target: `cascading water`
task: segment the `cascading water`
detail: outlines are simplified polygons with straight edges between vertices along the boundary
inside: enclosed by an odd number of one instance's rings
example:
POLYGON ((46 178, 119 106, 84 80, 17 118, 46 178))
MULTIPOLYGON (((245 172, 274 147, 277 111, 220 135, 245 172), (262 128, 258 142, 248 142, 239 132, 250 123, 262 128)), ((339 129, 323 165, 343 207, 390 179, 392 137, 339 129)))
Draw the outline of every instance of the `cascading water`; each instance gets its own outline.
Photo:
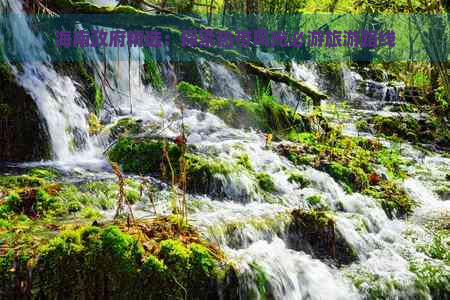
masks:
POLYGON ((89 113, 80 95, 77 91, 74 81, 69 77, 58 74, 52 66, 46 53, 41 39, 31 29, 27 21, 20 1, 7 1, 6 4, 11 14, 6 17, 7 25, 11 33, 12 41, 9 41, 14 45, 17 54, 22 62, 20 70, 12 64, 11 66, 19 82, 32 96, 45 120, 49 131, 54 156, 56 160, 67 162, 79 161, 80 162, 94 159, 98 152, 89 136, 87 118, 89 113))
MULTIPOLYGON (((347 194, 335 180, 327 174, 308 167, 300 170, 312 184, 304 189, 289 181, 289 174, 299 169, 275 151, 266 148, 265 136, 251 130, 239 130, 231 128, 215 115, 188 108, 183 113, 183 123, 190 128, 188 143, 196 146, 197 151, 207 157, 230 162, 243 153, 248 156, 253 172, 242 170, 215 178, 221 183, 223 198, 217 199, 213 195, 189 196, 199 204, 193 210, 192 221, 208 239, 217 242, 228 256, 236 263, 239 273, 239 294, 242 299, 253 298, 262 299, 268 295, 274 299, 358 299, 367 297, 364 288, 356 289, 354 282, 372 279, 391 289, 386 291, 393 299, 418 297, 418 292, 415 286, 416 276, 408 267, 408 259, 423 261, 425 256, 415 249, 418 243, 430 243, 430 236, 422 226, 422 209, 438 207, 448 212, 449 206, 443 204, 418 178, 404 183, 409 194, 420 202, 422 206, 411 220, 390 220, 378 202, 371 198, 357 193, 347 194), (310 209, 305 198, 318 194, 335 215, 337 232, 353 251, 357 259, 349 265, 340 266, 293 246, 291 234, 288 229, 290 211, 297 208, 310 209), (264 172, 273 178, 275 192, 268 194, 256 186, 254 173, 264 172), (267 282, 267 290, 257 285, 262 281, 267 282)), ((16 77, 34 98, 48 125, 55 157, 60 160, 87 159, 97 154, 96 141, 89 137, 87 123, 88 111, 70 78, 59 75, 49 63, 37 62, 47 60, 42 45, 25 20, 13 18, 20 24, 10 24, 20 54, 24 59, 23 70, 14 69, 16 77), (79 141, 79 152, 70 148, 77 136, 79 141)), ((142 82, 143 52, 133 47, 128 52, 118 53, 109 48, 105 53, 95 51, 87 52, 94 60, 104 54, 107 62, 106 69, 103 63, 94 64, 98 84, 103 86, 106 102, 101 114, 103 120, 112 123, 119 118, 130 116, 141 119, 148 124, 159 124, 180 114, 170 91, 163 95, 158 94, 142 82)), ((318 79, 311 66, 292 63, 293 76, 316 86, 318 79)), ((422 157, 426 167, 421 171, 435 178, 443 175, 435 172, 435 162, 450 169, 450 160, 439 157, 422 157)), ((235 79, 222 89, 233 89, 221 95, 245 98, 244 90, 235 79)), ((356 73, 344 70, 344 77, 349 93, 356 93, 356 81, 361 80, 356 73)), ((216 80, 230 77, 222 65, 207 63, 216 80)), ((180 123, 179 117, 172 126, 159 133, 164 136, 177 136, 180 123)), ((23 13, 21 4, 17 1, 7 1, 14 13, 23 13)), ((290 103, 295 106, 297 97, 292 93, 290 103)), ((107 141, 98 143, 107 146, 107 141)), ((204 82, 205 87, 211 82, 204 82)))
POLYGON ((401 92, 404 88, 404 84, 400 82, 389 82, 384 74, 384 78, 382 82, 376 81, 372 79, 365 79, 358 73, 350 69, 346 66, 343 66, 342 71, 344 81, 345 93, 346 98, 358 106, 362 107, 362 108, 377 109, 383 108, 384 105, 389 104, 396 104, 400 101, 400 96, 401 92))

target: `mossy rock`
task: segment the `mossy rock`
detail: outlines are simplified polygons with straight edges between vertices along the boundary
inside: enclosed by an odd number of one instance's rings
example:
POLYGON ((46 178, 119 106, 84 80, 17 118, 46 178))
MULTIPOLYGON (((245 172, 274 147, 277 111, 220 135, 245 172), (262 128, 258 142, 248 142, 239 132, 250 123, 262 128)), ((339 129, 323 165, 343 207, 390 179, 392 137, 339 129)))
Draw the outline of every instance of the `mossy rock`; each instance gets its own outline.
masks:
POLYGON ((330 212, 315 210, 306 211, 302 209, 298 209, 291 212, 293 219, 288 228, 288 232, 289 246, 299 251, 304 251, 319 259, 330 259, 334 261, 338 264, 350 264, 358 259, 357 254, 350 244, 348 244, 340 233, 336 230, 335 221, 330 212))
POLYGON ((110 134, 112 138, 117 138, 131 134, 137 134, 141 132, 142 128, 142 121, 129 117, 125 118, 123 118, 118 120, 109 128, 110 134))
POLYGON ((326 163, 328 162, 322 162, 320 169, 326 172, 336 180, 342 184, 347 192, 360 191, 364 189, 368 186, 368 182, 367 175, 361 168, 349 166, 345 166, 340 163, 336 162, 326 163))
POLYGON ((263 96, 258 99, 251 101, 236 99, 217 98, 208 92, 197 86, 184 82, 178 83, 178 89, 188 104, 192 106, 214 114, 218 116, 231 126, 241 128, 247 128, 251 127, 261 129, 266 132, 286 131, 286 129, 295 129, 299 131, 306 131, 311 129, 311 120, 295 112, 287 106, 279 103, 271 96, 263 96))
POLYGON ((11 67, 5 61, 0 48, 0 60, 4 60, 0 64, 0 109, 2 113, 0 115, 0 146, 0 161, 34 161, 51 158, 51 144, 47 126, 35 102, 31 96, 17 81, 12 73, 11 67))
POLYGON ((192 154, 187 154, 187 188, 189 192, 200 194, 212 194, 219 197, 224 197, 223 184, 221 180, 217 175, 221 177, 229 174, 234 171, 231 165, 221 161, 206 158, 192 154))
POLYGON ((63 231, 33 252, 18 254, 10 250, 7 255, 0 257, 0 288, 5 298, 98 299, 125 298, 129 299, 166 298, 210 299, 218 297, 218 283, 224 276, 220 263, 203 244, 196 243, 184 244, 178 240, 166 239, 158 242, 152 241, 157 246, 153 252, 146 252, 138 240, 114 226, 85 226, 79 229, 63 231))
MULTIPOLYGON (((120 164, 124 172, 143 174, 152 174, 158 176, 164 180, 171 182, 172 178, 170 167, 172 167, 175 183, 177 183, 180 176, 181 160, 181 147, 174 143, 167 142, 167 152, 170 158, 170 166, 165 159, 163 159, 164 140, 144 139, 135 140, 131 138, 120 138, 116 144, 111 148, 108 154, 110 160, 120 164)), ((234 171, 233 166, 219 160, 210 159, 191 153, 187 153, 185 157, 187 182, 187 191, 191 193, 202 194, 213 194, 220 197, 224 195, 222 181, 216 175, 226 175, 234 171)))
POLYGON ((401 116, 393 116, 389 117, 381 116, 374 116, 369 119, 369 123, 371 124, 378 134, 390 137, 398 137, 413 143, 434 144, 448 151, 450 143, 450 127, 448 122, 445 118, 441 118, 433 116, 430 116, 426 118, 416 119, 414 117, 407 115, 403 115, 401 116))
MULTIPOLYGON (((108 154, 110 160, 119 163, 125 172, 141 174, 159 174, 163 165, 163 150, 165 146, 165 142, 161 140, 148 139, 134 140, 135 139, 124 137, 126 138, 120 138, 114 146, 110 150, 108 154)), ((178 145, 171 143, 167 143, 167 151, 171 162, 172 168, 178 169, 178 162, 182 151, 178 145)))
POLYGON ((298 172, 291 172, 293 173, 289 174, 288 180, 290 183, 294 183, 298 185, 300 188, 304 188, 308 186, 310 183, 311 182, 307 179, 305 177, 302 173, 298 172))
POLYGON ((269 174, 265 173, 259 173, 255 175, 257 176, 256 177, 259 187, 263 190, 267 192, 274 192, 275 190, 275 185, 272 178, 271 178, 269 174))

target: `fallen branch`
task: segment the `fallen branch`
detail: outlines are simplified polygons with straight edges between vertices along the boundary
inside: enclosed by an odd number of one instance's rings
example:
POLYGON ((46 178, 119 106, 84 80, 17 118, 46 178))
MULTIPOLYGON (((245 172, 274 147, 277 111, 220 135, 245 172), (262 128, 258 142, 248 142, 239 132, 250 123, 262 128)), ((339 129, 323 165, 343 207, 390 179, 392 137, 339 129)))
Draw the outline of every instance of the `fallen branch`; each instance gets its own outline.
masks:
POLYGON ((327 95, 309 86, 305 83, 299 80, 293 78, 287 74, 270 70, 266 68, 257 66, 251 63, 247 62, 243 62, 245 65, 249 73, 277 82, 285 83, 290 86, 302 92, 308 96, 313 100, 314 105, 320 105, 320 101, 328 98, 327 95))

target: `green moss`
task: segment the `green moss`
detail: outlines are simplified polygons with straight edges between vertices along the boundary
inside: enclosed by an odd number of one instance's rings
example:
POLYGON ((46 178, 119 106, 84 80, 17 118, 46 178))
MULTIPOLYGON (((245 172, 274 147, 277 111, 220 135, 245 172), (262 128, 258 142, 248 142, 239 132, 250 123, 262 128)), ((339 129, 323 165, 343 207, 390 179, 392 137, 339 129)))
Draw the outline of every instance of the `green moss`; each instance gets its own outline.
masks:
POLYGON ((390 218, 397 217, 402 217, 409 214, 413 212, 417 204, 414 200, 407 195, 403 188, 398 187, 394 182, 384 180, 380 182, 379 186, 369 189, 365 190, 365 194, 373 197, 380 202, 382 207, 386 213, 390 218))
POLYGON ((268 295, 269 287, 269 282, 263 269, 255 262, 253 262, 249 264, 254 273, 254 277, 255 283, 258 289, 258 299, 267 299, 268 295))
POLYGON ((198 155, 192 154, 186 154, 187 164, 188 189, 190 192, 203 194, 208 193, 214 189, 220 183, 216 179, 216 175, 227 175, 235 171, 233 166, 221 160, 212 159, 208 159, 198 155))
POLYGON ((405 178, 405 173, 402 168, 402 166, 406 165, 406 161, 402 157, 399 150, 394 145, 390 148, 384 148, 374 154, 377 162, 386 167, 389 173, 389 178, 405 178))
POLYGON ((217 266, 216 262, 211 255, 207 248, 202 245, 196 243, 192 243, 189 248, 191 252, 191 257, 190 259, 194 274, 195 273, 203 274, 208 277, 212 277, 217 272, 217 266))
POLYGON ((309 145, 313 145, 313 144, 318 142, 316 137, 313 132, 298 132, 295 130, 291 130, 288 135, 287 138, 291 141, 309 145))
POLYGON ((143 271, 146 272, 152 272, 163 273, 167 271, 167 267, 162 260, 158 259, 156 256, 152 255, 150 255, 146 260, 143 266, 143 271))
POLYGON ((423 295, 424 299, 430 293, 433 299, 445 299, 450 293, 450 273, 448 265, 437 264, 432 262, 420 262, 411 261, 409 267, 410 271, 417 275, 416 286, 419 291, 423 291, 423 295))
MULTIPOLYGON (((163 162, 163 154, 164 142, 156 140, 144 140, 136 141, 129 138, 121 138, 110 150, 108 154, 110 160, 119 163, 125 172, 131 172, 141 174, 158 173, 161 169, 161 165, 163 162)), ((175 168, 178 166, 178 160, 181 154, 180 149, 177 145, 168 143, 167 146, 169 156, 171 160, 172 167, 175 168)))
POLYGON ((46 184, 46 180, 43 179, 38 177, 27 175, 22 175, 20 176, 0 176, 0 186, 2 186, 5 188, 14 188, 33 187, 37 187, 46 184))
POLYGON ((321 196, 319 195, 313 195, 308 197, 304 200, 308 203, 313 206, 315 206, 321 203, 321 196))
POLYGON ((355 121, 355 126, 358 131, 369 131, 370 127, 367 121, 362 119, 355 121))
POLYGON ((419 246, 418 249, 423 252, 427 254, 429 257, 442 260, 445 262, 450 264, 450 230, 440 230, 434 234, 432 242, 428 244, 419 246))
POLYGON ((127 203, 133 204, 139 201, 140 197, 140 193, 138 191, 131 189, 126 189, 125 193, 125 197, 127 201, 127 203))
POLYGON ((143 82, 148 85, 150 84, 155 90, 160 91, 161 91, 164 86, 164 83, 161 77, 160 72, 158 65, 150 51, 148 49, 144 48, 144 65, 143 82))
POLYGON ((300 188, 304 188, 310 184, 310 181, 304 177, 302 173, 298 172, 293 172, 289 175, 288 180, 291 183, 296 183, 300 188))
POLYGON ((321 259, 331 259, 335 261, 339 264, 349 264, 357 259, 357 254, 353 248, 340 234, 336 229, 334 216, 328 211, 315 209, 311 210, 296 209, 291 212, 292 216, 292 221, 288 227, 288 232, 291 233, 290 238, 291 246, 295 249, 307 252, 321 259))
POLYGON ((160 251, 159 256, 170 271, 174 273, 175 276, 180 277, 182 273, 188 275, 187 270, 192 270, 194 277, 209 277, 214 275, 217 270, 217 264, 207 249, 202 245, 194 243, 187 247, 177 240, 165 240, 160 243, 160 251))
POLYGON ((91 207, 86 207, 81 210, 80 214, 83 218, 90 219, 100 219, 102 218, 102 214, 97 210, 91 207))
POLYGON ((44 215, 49 214, 56 216, 61 216, 67 213, 67 207, 62 203, 61 198, 56 197, 51 195, 41 188, 37 190, 36 199, 34 206, 35 211, 40 215, 44 215))
POLYGON ((416 119, 408 115, 402 115, 393 117, 375 116, 369 119, 369 123, 371 123, 376 131, 380 134, 389 137, 398 137, 413 143, 436 144, 443 147, 448 147, 450 136, 450 128, 448 122, 443 118, 432 116, 422 119, 416 119))
POLYGON ((40 178, 47 180, 55 180, 58 175, 58 174, 55 170, 47 168, 34 168, 28 172, 28 176, 29 175, 33 177, 40 178))
POLYGON ((387 299, 397 292, 401 290, 401 286, 398 282, 391 278, 387 279, 372 273, 365 270, 358 270, 352 273, 346 272, 346 274, 352 281, 354 285, 364 293, 366 299, 387 299))
POLYGON ((237 164, 250 171, 253 171, 253 168, 249 157, 248 154, 242 154, 237 157, 237 164))
POLYGON ((302 133, 292 132, 289 136, 299 144, 281 144, 278 148, 280 153, 296 164, 308 164, 327 173, 343 186, 344 190, 349 193, 358 192, 374 197, 380 202, 387 215, 391 217, 397 216, 401 217, 412 212, 416 204, 393 180, 404 178, 407 163, 402 157, 398 148, 394 146, 388 149, 374 140, 344 136, 337 130, 333 129, 326 134, 316 136, 310 133, 302 133), (388 169, 388 178, 384 178, 375 171, 378 164, 388 169))
POLYGON ((342 184, 345 190, 350 193, 355 190, 360 191, 367 187, 368 183, 367 176, 363 170, 359 168, 352 168, 348 166, 345 166, 337 162, 332 162, 329 164, 322 165, 322 169, 335 179, 337 181, 342 184))
POLYGON ((178 89, 182 95, 186 97, 186 100, 190 102, 189 103, 193 105, 197 105, 201 108, 207 108, 208 102, 208 98, 210 97, 210 93, 203 89, 195 85, 190 84, 186 82, 182 81, 177 86, 178 89))
POLYGON ((10 206, 19 206, 22 204, 22 200, 20 196, 17 192, 13 191, 14 192, 10 192, 6 198, 6 204, 10 206))
POLYGON ((121 136, 125 136, 129 134, 135 134, 139 133, 141 129, 141 125, 133 118, 129 117, 125 118, 120 119, 113 124, 109 129, 111 133, 112 136, 117 137, 121 136))
POLYGON ((255 175, 259 186, 261 189, 267 192, 273 192, 276 190, 275 187, 273 180, 267 173, 259 173, 255 175))
POLYGON ((208 92, 196 86, 185 82, 178 83, 178 89, 184 98, 186 102, 192 106, 197 107, 215 114, 224 120, 229 125, 241 128, 256 127, 268 132, 277 131, 285 135, 287 129, 296 129, 300 131, 310 130, 311 124, 308 119, 295 112, 287 106, 279 103, 271 96, 266 95, 250 101, 235 99, 225 99, 215 97, 208 92))

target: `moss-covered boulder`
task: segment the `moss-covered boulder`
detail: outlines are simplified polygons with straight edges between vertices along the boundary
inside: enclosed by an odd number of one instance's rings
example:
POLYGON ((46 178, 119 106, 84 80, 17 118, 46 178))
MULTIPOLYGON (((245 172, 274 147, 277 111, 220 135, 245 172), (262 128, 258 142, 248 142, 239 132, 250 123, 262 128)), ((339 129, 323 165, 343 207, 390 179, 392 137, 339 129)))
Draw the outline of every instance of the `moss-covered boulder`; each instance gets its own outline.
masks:
POLYGON ((282 131, 286 134, 288 129, 295 129, 299 131, 304 131, 311 130, 312 125, 311 120, 295 112, 287 106, 279 103, 271 96, 264 96, 260 97, 256 100, 251 101, 236 99, 217 98, 208 92, 197 86, 184 82, 178 83, 178 89, 186 102, 192 106, 214 114, 220 117, 230 126, 241 128, 247 128, 251 127, 261 129, 266 132, 282 131))
POLYGON ((110 150, 108 155, 110 160, 120 164, 124 172, 139 174, 151 174, 171 183, 173 178, 175 184, 178 184, 181 177, 186 176, 187 187, 187 191, 191 193, 202 194, 213 194, 220 197, 224 195, 222 178, 234 171, 233 167, 227 163, 191 153, 186 153, 184 159, 181 159, 182 155, 182 146, 172 142, 154 139, 136 139, 125 137, 119 139, 110 150), (165 157, 164 151, 170 159, 170 165, 165 157))
POLYGON ((389 137, 398 137, 413 143, 432 144, 446 150, 450 149, 450 127, 448 121, 444 118, 439 118, 435 116, 431 116, 424 118, 416 118, 409 115, 387 116, 389 117, 376 115, 372 117, 368 120, 377 133, 389 137))
MULTIPOLYGON (((0 257, 0 289, 4 298, 87 299, 105 299, 120 298, 137 299, 160 298, 208 299, 218 297, 218 282, 224 276, 219 258, 211 254, 212 250, 200 243, 192 242, 185 244, 176 238, 157 241, 149 239, 146 243, 154 244, 154 248, 144 247, 136 237, 115 226, 85 226, 79 229, 64 231, 42 245, 36 251, 18 252, 10 248, 6 254, 0 257)), ((149 232, 142 232, 135 236, 145 236, 150 239, 149 232)))
POLYGON ((120 138, 110 150, 108 154, 110 160, 119 163, 125 172, 141 174, 159 174, 164 166, 163 161, 165 164, 163 150, 166 149, 169 157, 172 168, 178 168, 178 163, 181 153, 180 147, 175 144, 166 142, 162 140, 148 139, 134 139, 126 137, 124 138, 120 138))
POLYGON ((297 250, 306 252, 319 259, 330 259, 339 264, 349 264, 357 260, 358 258, 356 253, 350 244, 348 244, 336 228, 334 219, 330 212, 314 210, 307 211, 300 209, 292 211, 292 221, 289 225, 288 230, 289 246, 297 250))

